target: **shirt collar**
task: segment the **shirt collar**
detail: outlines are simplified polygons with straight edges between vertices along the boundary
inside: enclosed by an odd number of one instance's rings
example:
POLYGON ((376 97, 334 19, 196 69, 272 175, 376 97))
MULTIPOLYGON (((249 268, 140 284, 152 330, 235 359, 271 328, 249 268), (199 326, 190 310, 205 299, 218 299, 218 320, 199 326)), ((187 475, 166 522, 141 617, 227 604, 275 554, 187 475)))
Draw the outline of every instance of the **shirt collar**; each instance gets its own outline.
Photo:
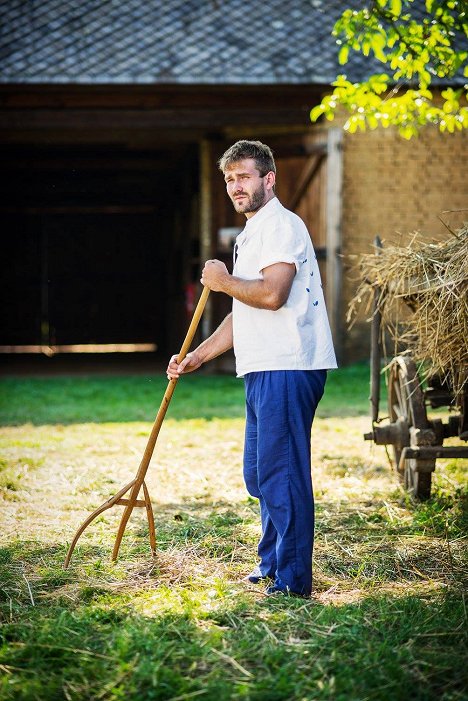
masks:
POLYGON ((252 217, 247 220, 244 231, 247 235, 249 235, 259 229, 267 218, 281 205, 277 197, 275 196, 258 210, 252 217))

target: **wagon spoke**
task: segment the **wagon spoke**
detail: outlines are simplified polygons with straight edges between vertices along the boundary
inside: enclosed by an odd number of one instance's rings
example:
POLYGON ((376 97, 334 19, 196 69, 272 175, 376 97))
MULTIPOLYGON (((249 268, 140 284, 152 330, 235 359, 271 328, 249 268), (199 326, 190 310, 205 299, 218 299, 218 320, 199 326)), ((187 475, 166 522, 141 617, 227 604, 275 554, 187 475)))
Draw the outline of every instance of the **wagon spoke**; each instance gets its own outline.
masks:
POLYGON ((394 408, 398 407, 397 412, 398 416, 406 416, 405 410, 406 406, 406 402, 405 402, 401 392, 401 387, 399 383, 399 376, 397 375, 396 381, 394 385, 395 394, 397 395, 397 400, 398 404, 393 406, 394 408))
POLYGON ((413 360, 407 357, 402 356, 396 358, 392 365, 389 380, 388 396, 390 420, 393 424, 399 420, 404 419, 399 429, 398 437, 393 444, 394 460, 396 466, 400 468, 400 475, 404 480, 405 488, 416 497, 423 499, 429 497, 431 482, 431 472, 428 467, 426 459, 423 464, 420 458, 405 459, 400 466, 400 460, 403 447, 410 444, 410 432, 412 428, 419 429, 425 429, 428 424, 423 392, 420 385, 416 366, 413 360), (407 433, 401 435, 402 431, 407 433))

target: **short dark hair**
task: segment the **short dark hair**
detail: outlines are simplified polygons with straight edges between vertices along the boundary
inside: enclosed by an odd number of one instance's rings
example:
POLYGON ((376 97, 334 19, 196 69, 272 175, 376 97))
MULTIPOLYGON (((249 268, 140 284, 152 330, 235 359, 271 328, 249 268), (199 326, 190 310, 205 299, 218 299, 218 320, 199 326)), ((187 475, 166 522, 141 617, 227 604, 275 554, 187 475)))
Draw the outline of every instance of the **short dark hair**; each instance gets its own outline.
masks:
POLYGON ((276 168, 272 150, 266 145, 259 141, 240 140, 233 144, 223 155, 218 162, 219 168, 223 173, 231 166, 235 163, 248 158, 254 159, 257 168, 262 177, 271 171, 276 173, 276 168))

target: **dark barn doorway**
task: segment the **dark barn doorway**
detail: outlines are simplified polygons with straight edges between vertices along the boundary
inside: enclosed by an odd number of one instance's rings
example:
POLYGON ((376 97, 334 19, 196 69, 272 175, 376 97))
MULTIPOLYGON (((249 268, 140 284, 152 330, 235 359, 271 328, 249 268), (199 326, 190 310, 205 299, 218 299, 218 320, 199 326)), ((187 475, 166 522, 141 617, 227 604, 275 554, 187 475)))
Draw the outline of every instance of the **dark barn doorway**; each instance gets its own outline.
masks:
POLYGON ((3 159, 4 199, 0 209, 3 257, 0 346, 19 349, 23 347, 62 348, 75 346, 134 345, 134 350, 153 349, 165 355, 177 340, 179 326, 185 324, 184 291, 191 279, 198 238, 198 153, 196 145, 139 151, 113 147, 43 147, 17 149, 3 159))

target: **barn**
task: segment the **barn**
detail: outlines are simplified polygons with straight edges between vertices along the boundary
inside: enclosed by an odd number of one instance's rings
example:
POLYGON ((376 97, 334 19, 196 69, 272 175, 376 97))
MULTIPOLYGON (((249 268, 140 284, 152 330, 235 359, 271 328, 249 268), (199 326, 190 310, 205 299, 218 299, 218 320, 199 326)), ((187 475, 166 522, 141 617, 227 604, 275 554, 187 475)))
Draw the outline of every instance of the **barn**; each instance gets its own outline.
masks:
MULTIPOLYGON (((343 132, 339 123, 311 124, 309 114, 339 71, 336 46, 329 33, 347 2, 317 0, 255 2, 155 0, 88 0, 78 3, 49 0, 11 0, 0 7, 2 58, 0 69, 0 168, 4 192, 0 204, 3 270, 0 312, 0 348, 5 356, 113 351, 139 353, 164 358, 178 346, 193 308, 201 266, 206 258, 219 257, 230 265, 233 238, 244 222, 231 208, 216 162, 227 146, 239 138, 257 138, 272 146, 278 163, 278 198, 306 220, 319 258, 334 337, 341 363, 367 357, 367 329, 364 321, 348 331, 344 317, 355 286, 349 255, 368 251, 376 233, 391 241, 418 229, 433 238, 443 236, 446 222, 455 227, 465 218, 467 143, 464 133, 442 135, 430 129, 408 144, 390 130, 351 135, 343 132)), ((229 308, 229 299, 212 294, 200 333, 208 335, 229 308)), ((356 81, 374 71, 373 62, 356 55, 345 70, 356 81)), ((219 370, 229 367, 229 359, 219 362, 219 370)))

